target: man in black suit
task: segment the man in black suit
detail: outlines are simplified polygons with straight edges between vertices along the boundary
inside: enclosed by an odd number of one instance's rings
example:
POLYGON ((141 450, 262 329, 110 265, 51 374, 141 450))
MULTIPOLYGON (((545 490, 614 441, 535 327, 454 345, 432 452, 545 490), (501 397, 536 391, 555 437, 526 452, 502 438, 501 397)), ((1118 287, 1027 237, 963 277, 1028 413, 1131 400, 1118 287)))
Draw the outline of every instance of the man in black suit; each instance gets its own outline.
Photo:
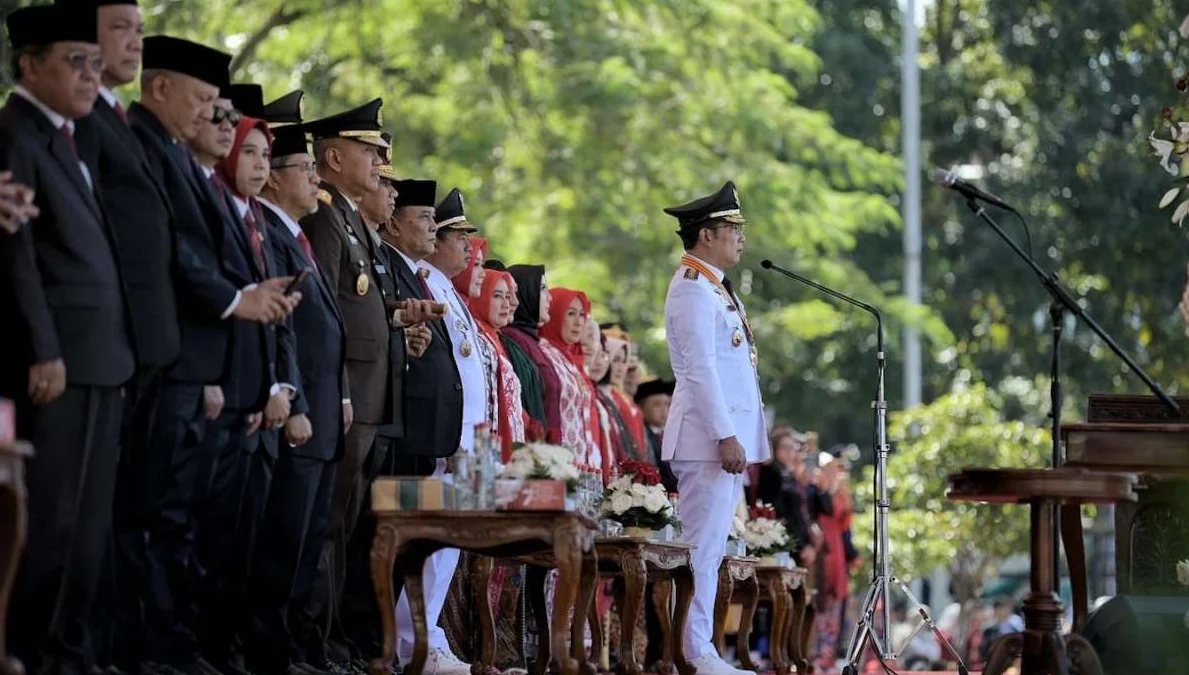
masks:
MULTIPOLYGON (((298 391, 282 435, 283 448, 277 459, 263 525, 252 568, 248 599, 248 626, 243 636, 246 668, 257 675, 309 672, 305 647, 312 635, 313 619, 308 609, 323 550, 330 536, 329 510, 337 463, 342 454, 345 429, 351 424, 345 403, 349 400, 345 356, 346 335, 333 290, 322 273, 299 220, 317 211, 319 183, 303 127, 298 123, 274 129, 270 175, 260 200, 276 260, 285 274, 295 275, 310 270, 301 287, 304 299, 289 319, 295 334, 298 378, 294 381, 298 391)), ((300 97, 296 98, 291 109, 269 119, 300 117, 300 97)))
MULTIPOLYGON (((473 439, 463 440, 464 383, 455 360, 456 346, 445 321, 469 323, 465 309, 450 308, 445 318, 429 322, 433 338, 423 355, 409 361, 405 394, 405 412, 408 419, 418 421, 417 425, 408 425, 403 438, 391 439, 389 452, 391 472, 398 475, 447 476, 446 458, 452 456, 463 442, 469 446, 473 439)), ((397 279, 398 289, 411 297, 429 300, 446 300, 435 296, 430 285, 431 268, 422 262, 434 255, 439 242, 439 227, 435 219, 436 182, 428 180, 403 180, 396 184, 398 194, 394 213, 382 232, 397 279)), ((458 558, 458 550, 446 549, 429 557, 424 570, 426 612, 430 632, 427 668, 443 675, 465 675, 471 668, 453 654, 438 623, 458 558)), ((407 597, 402 592, 397 609, 399 635, 398 652, 403 660, 411 656, 413 644, 407 597)), ((460 342, 457 347, 459 358, 479 359, 477 346, 460 342)), ((485 399, 483 378, 480 373, 476 392, 478 401, 485 399)), ((455 223, 473 231, 464 219, 455 223)), ((448 226, 442 235, 457 236, 448 226)))
POLYGON ((132 341, 138 370, 126 393, 116 497, 113 514, 114 555, 100 596, 97 647, 102 665, 113 660, 123 670, 132 672, 139 668, 140 579, 144 573, 137 561, 143 561, 143 523, 136 521, 137 491, 145 485, 141 472, 151 451, 148 442, 165 369, 179 357, 180 335, 172 276, 174 258, 168 197, 158 180, 154 177, 122 106, 112 89, 131 84, 139 72, 144 22, 135 0, 59 0, 59 4, 97 15, 99 45, 105 64, 93 113, 78 121, 75 136, 80 152, 97 166, 104 183, 98 197, 119 243, 119 266, 125 283, 132 341), (120 642, 112 645, 113 631, 118 622, 120 642))
POLYGON ((53 5, 19 9, 6 17, 18 86, 0 112, 0 168, 34 191, 39 215, 16 233, 0 239, 0 314, 6 321, 6 354, 0 369, 0 396, 16 401, 18 435, 33 442, 37 452, 26 464, 28 536, 10 606, 9 647, 32 673, 87 675, 94 663, 90 635, 91 610, 108 542, 123 405, 122 386, 133 376, 135 361, 127 331, 124 293, 116 255, 117 246, 95 194, 99 172, 76 152, 73 121, 91 113, 102 69, 94 12, 73 13, 53 5))
POLYGON ((196 567, 191 545, 196 522, 193 504, 207 422, 218 418, 222 406, 217 385, 223 382, 228 355, 232 317, 264 323, 283 320, 293 305, 282 293, 288 280, 275 277, 253 287, 230 274, 222 262, 227 238, 224 213, 210 196, 210 185, 185 145, 214 119, 214 101, 227 78, 230 56, 204 46, 171 37, 157 36, 145 38, 140 102, 132 105, 127 114, 152 170, 164 187, 172 212, 171 226, 175 239, 175 287, 179 298, 182 353, 165 375, 150 443, 153 451, 144 468, 145 489, 137 491, 144 524, 146 587, 145 599, 146 657, 151 666, 162 663, 199 675, 215 670, 199 658, 189 608, 196 567))

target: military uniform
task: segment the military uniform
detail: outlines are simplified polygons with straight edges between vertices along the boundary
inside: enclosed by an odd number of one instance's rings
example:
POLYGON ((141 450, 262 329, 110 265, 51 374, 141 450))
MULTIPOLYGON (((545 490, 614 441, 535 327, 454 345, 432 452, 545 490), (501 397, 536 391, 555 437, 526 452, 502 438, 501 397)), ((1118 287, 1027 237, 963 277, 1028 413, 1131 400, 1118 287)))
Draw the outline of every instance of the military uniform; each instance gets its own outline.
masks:
MULTIPOLYGON (((703 661, 710 675, 737 672, 718 658, 711 641, 718 572, 734 512, 721 506, 734 503, 742 486, 743 474, 729 474, 721 468, 718 441, 735 436, 745 450, 748 464, 763 461, 769 456, 757 371, 758 355, 745 309, 721 270, 687 253, 671 282, 665 304, 666 332, 676 386, 663 436, 662 459, 669 461, 680 486, 683 536, 694 548, 691 559, 695 580, 695 593, 683 638, 687 658, 703 661)), ((682 228, 702 228, 721 220, 731 225, 744 223, 733 183, 727 183, 718 193, 665 211, 678 218, 682 228)))
MULTIPOLYGON (((319 211, 300 221, 328 286, 334 291, 346 332, 345 357, 355 421, 346 434, 343 456, 339 463, 330 512, 332 525, 332 588, 315 591, 315 602, 325 603, 325 610, 336 615, 347 570, 347 544, 357 524, 373 472, 366 467, 379 426, 399 420, 401 396, 391 376, 389 346, 390 324, 380 281, 385 263, 375 250, 370 233, 352 198, 326 181, 319 195, 319 211)), ((380 134, 380 98, 359 107, 306 125, 314 139, 345 138, 387 150, 389 144, 380 134)), ((349 657, 338 644, 324 655, 336 661, 349 657)), ((320 640, 325 645, 328 634, 320 640)))

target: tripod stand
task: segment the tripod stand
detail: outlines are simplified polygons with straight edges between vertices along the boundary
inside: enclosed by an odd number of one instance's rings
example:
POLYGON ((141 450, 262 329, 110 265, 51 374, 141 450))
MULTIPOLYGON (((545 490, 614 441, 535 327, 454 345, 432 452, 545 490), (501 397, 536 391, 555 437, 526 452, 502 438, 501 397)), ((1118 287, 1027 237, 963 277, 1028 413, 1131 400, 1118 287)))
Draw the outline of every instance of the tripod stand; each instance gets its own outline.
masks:
MULTIPOLYGON (((761 266, 803 283, 825 294, 868 312, 875 318, 877 331, 877 377, 876 398, 873 404, 875 415, 874 441, 876 458, 874 480, 876 501, 875 516, 873 570, 872 582, 862 605, 859 619, 849 645, 843 675, 859 675, 859 661, 868 645, 872 646, 881 660, 894 660, 899 654, 893 650, 887 635, 891 622, 890 585, 895 585, 912 601, 922 621, 910 635, 906 645, 926 626, 957 657, 957 652, 936 627, 928 613, 903 582, 892 575, 888 553, 889 543, 888 521, 889 501, 887 490, 887 404, 885 394, 885 380, 886 360, 882 315, 874 307, 775 265, 769 260, 763 260, 761 266), (881 614, 884 636, 878 635, 875 620, 877 608, 881 614)), ((967 668, 959 661, 959 675, 967 675, 967 668)))

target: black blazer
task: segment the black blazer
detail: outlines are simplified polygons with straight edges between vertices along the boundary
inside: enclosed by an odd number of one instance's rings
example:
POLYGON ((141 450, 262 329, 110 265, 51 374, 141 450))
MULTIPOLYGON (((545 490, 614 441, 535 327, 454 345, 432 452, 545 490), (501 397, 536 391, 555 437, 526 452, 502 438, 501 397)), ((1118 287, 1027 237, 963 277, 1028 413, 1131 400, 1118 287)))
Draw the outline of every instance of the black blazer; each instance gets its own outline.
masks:
POLYGON ((180 309, 181 343, 180 356, 168 373, 170 378, 178 381, 201 384, 220 383, 226 366, 231 323, 221 317, 234 300, 237 290, 243 286, 227 276, 220 259, 223 242, 223 215, 209 199, 201 199, 197 167, 184 145, 175 142, 156 117, 139 103, 133 103, 128 112, 131 126, 143 149, 152 173, 157 176, 168 198, 172 213, 171 227, 175 238, 175 286, 180 309))
MULTIPOLYGON (((339 459, 343 451, 342 400, 349 397, 345 359, 346 335, 333 292, 320 271, 315 270, 299 289, 303 295, 302 300, 289 319, 293 331, 296 350, 296 374, 288 378, 298 389, 298 396, 292 403, 291 415, 306 414, 311 422, 312 436, 306 444, 287 450, 292 455, 329 461, 339 459)), ((270 242, 279 267, 278 274, 295 275, 311 265, 296 237, 290 231, 285 223, 271 208, 264 206, 262 210, 269 227, 270 242)))
MULTIPOLYGON (((287 323, 261 323, 232 317, 228 319, 231 329, 226 364, 220 382, 223 389, 226 410, 255 412, 263 409, 269 398, 271 386, 279 381, 278 366, 285 358, 278 351, 286 348, 280 343, 286 339, 287 323)), ((203 199, 215 199, 222 214, 223 244, 220 249, 220 259, 227 276, 241 287, 260 282, 272 275, 277 265, 267 241, 268 230, 258 205, 248 201, 265 241, 262 245, 264 268, 260 265, 250 242, 252 235, 244 218, 240 216, 229 189, 217 178, 199 185, 203 199)))
POLYGON ((375 261, 366 228, 360 215, 333 185, 323 183, 317 212, 302 219, 300 225, 307 236, 329 288, 333 290, 346 331, 345 356, 350 379, 351 399, 356 422, 377 425, 391 424, 396 419, 401 393, 393 390, 389 361, 390 324, 375 269, 375 261))
POLYGON ((99 198, 118 243, 120 271, 125 282, 132 337, 139 365, 157 368, 169 366, 178 358, 180 347, 180 330, 173 284, 174 244, 168 195, 150 168, 137 138, 128 125, 103 98, 98 97, 92 115, 77 121, 75 137, 80 152, 92 166, 97 166, 103 183, 99 198))
MULTIPOLYGON (((133 376, 134 358, 126 327, 126 313, 116 253, 100 204, 86 181, 67 137, 34 105, 14 93, 0 111, 0 170, 12 171, 14 180, 35 189, 40 215, 12 235, 0 236, 0 314, 5 320, 5 356, 0 362, 0 394, 21 401, 28 400, 28 367, 34 363, 61 359, 65 362, 67 383, 76 386, 120 386, 133 376)), ((99 173, 93 165, 88 167, 92 180, 99 181, 99 173)))
MULTIPOLYGON (((448 457, 458 450, 461 438, 463 398, 462 383, 453 355, 452 343, 443 320, 428 322, 433 335, 429 347, 420 358, 409 358, 406 375, 404 403, 405 419, 412 421, 406 426, 404 439, 394 440, 392 446, 396 455, 413 456, 448 457)), ((399 252, 385 243, 385 247, 402 296, 430 300, 421 283, 399 252)))

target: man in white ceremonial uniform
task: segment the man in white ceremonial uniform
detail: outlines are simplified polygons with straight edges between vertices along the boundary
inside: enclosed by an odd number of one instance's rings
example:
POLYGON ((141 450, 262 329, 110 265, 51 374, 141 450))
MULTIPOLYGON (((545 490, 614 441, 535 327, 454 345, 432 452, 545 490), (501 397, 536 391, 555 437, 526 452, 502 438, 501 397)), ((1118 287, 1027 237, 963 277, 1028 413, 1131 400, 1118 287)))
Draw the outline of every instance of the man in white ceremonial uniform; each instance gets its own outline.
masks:
POLYGON ((718 573, 747 464, 765 461, 769 456, 757 368, 757 353, 750 325, 725 271, 739 263, 745 240, 741 211, 735 186, 729 181, 717 193, 665 211, 679 220, 679 234, 686 252, 671 282, 665 305, 666 334, 676 385, 663 435, 662 458, 668 461, 678 481, 684 541, 693 546, 694 596, 682 639, 686 656, 702 675, 735 675, 743 672, 721 660, 711 641, 718 573))

